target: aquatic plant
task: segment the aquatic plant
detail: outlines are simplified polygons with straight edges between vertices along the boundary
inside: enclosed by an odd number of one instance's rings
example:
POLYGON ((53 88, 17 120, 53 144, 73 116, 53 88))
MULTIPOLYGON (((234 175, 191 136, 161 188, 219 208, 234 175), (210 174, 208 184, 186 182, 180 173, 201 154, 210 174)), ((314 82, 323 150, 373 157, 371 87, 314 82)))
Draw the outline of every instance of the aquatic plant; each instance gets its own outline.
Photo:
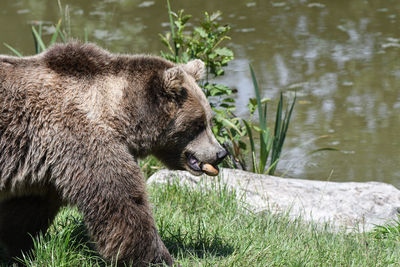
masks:
POLYGON ((291 104, 288 104, 284 113, 283 112, 283 95, 281 92, 275 116, 274 132, 272 133, 270 128, 268 126, 268 105, 269 99, 262 99, 261 96, 259 86, 253 69, 250 64, 250 68, 256 99, 250 99, 249 108, 251 116, 249 120, 243 120, 247 130, 247 134, 250 143, 252 167, 252 171, 256 173, 267 173, 271 175, 274 174, 280 158, 282 149, 284 144, 294 106, 296 101, 296 95, 291 104), (253 130, 259 133, 259 142, 260 142, 258 156, 256 152, 255 139, 252 134, 253 130), (251 119, 253 116, 256 109, 258 112, 258 124, 254 124, 251 119), (266 169, 268 158, 269 160, 269 164, 267 169, 266 169))

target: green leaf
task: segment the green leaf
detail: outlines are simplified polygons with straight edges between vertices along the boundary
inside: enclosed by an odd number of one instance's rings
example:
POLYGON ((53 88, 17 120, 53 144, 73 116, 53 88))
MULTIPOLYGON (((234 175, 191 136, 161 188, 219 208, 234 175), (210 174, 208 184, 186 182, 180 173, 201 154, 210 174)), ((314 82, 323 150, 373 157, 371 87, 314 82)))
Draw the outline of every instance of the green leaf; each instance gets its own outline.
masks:
POLYGON ((261 104, 265 104, 269 102, 270 102, 271 99, 269 98, 265 98, 261 99, 261 104))
POLYGON ((227 119, 226 118, 222 118, 222 120, 221 120, 225 125, 230 127, 234 129, 241 135, 243 135, 241 131, 240 130, 237 126, 227 119))
POLYGON ((208 36, 207 32, 202 28, 200 27, 195 27, 195 29, 194 29, 196 33, 197 33, 201 36, 199 37, 205 38, 209 37, 208 36))
POLYGON ((215 51, 217 54, 221 56, 232 57, 234 56, 233 51, 228 48, 224 47, 220 48, 216 48, 215 51))
POLYGON ((218 11, 217 11, 213 13, 209 18, 210 21, 214 21, 215 20, 222 15, 222 12, 218 11))
POLYGON ((238 144, 239 144, 239 148, 243 150, 245 150, 247 147, 246 143, 242 142, 244 141, 239 141, 238 144))
POLYGON ((224 74, 224 70, 223 69, 219 69, 216 73, 217 76, 222 76, 224 74))
POLYGON ((221 101, 225 102, 230 103, 235 103, 235 100, 232 98, 225 98, 221 101))
POLYGON ((253 125, 253 129, 258 132, 261 133, 263 130, 257 126, 253 125))
POLYGON ((181 18, 182 24, 186 24, 188 20, 193 16, 191 15, 187 14, 189 15, 185 15, 181 18))
POLYGON ((169 42, 166 37, 160 34, 159 35, 159 36, 161 40, 161 41, 165 46, 170 47, 169 42))
POLYGON ((249 101, 249 103, 253 105, 253 106, 257 106, 257 102, 256 98, 250 98, 249 101))

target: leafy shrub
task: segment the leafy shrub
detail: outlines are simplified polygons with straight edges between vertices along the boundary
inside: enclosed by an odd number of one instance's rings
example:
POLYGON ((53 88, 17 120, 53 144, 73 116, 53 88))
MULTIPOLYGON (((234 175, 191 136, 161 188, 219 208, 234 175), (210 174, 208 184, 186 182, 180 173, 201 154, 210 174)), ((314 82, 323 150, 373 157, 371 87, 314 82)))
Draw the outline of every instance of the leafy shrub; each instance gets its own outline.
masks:
POLYGON ((230 40, 228 33, 231 28, 227 25, 221 25, 218 20, 221 16, 221 12, 216 12, 211 14, 204 12, 204 20, 200 22, 200 25, 189 29, 187 24, 192 15, 185 15, 183 9, 176 13, 171 11, 170 5, 168 0, 168 6, 170 25, 170 31, 160 36, 162 42, 167 48, 168 52, 161 52, 161 56, 177 63, 185 63, 193 59, 200 59, 205 63, 206 69, 206 76, 204 80, 200 85, 209 101, 214 113, 212 130, 218 141, 224 145, 231 155, 225 162, 226 166, 245 169, 245 162, 243 152, 247 145, 241 140, 246 134, 246 128, 234 114, 235 108, 235 100, 232 96, 234 90, 225 85, 214 83, 210 80, 225 74, 223 69, 234 57, 232 50, 221 45, 224 40, 230 40))

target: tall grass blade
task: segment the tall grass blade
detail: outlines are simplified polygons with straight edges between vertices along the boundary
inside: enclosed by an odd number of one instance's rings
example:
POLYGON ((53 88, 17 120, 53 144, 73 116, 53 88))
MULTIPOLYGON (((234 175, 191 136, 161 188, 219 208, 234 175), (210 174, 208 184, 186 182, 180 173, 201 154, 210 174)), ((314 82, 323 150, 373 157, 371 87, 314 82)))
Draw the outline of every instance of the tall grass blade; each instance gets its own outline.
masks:
POLYGON ((17 56, 19 57, 23 57, 23 55, 18 51, 6 43, 3 43, 4 47, 5 46, 10 50, 17 56))
POLYGON ((66 43, 67 41, 67 40, 62 30, 60 28, 59 35, 63 43, 66 43))
POLYGON ((39 36, 42 36, 42 30, 43 26, 42 28, 42 23, 39 23, 38 26, 38 32, 39 36))
POLYGON ((279 158, 277 159, 273 162, 271 162, 270 166, 268 168, 264 173, 265 174, 273 175, 275 170, 276 166, 278 163, 280 159, 279 158))
MULTIPOLYGON (((35 49, 35 54, 39 54, 40 52, 40 48, 38 44, 38 42, 33 31, 32 29, 32 32, 33 38, 35 49)), ((33 30, 33 25, 32 28, 33 30)))
POLYGON ((273 143, 272 146, 271 165, 276 161, 279 148, 280 140, 281 136, 282 118, 283 98, 282 93, 280 93, 280 99, 278 103, 276 115, 274 133, 273 143))
POLYGON ((293 100, 293 101, 289 110, 289 112, 286 111, 285 116, 285 118, 283 126, 282 135, 280 143, 280 150, 282 149, 284 141, 285 141, 287 130, 288 132, 289 125, 291 118, 294 107, 296 100, 296 94, 293 100), (287 118, 286 119, 286 114, 288 114, 287 118))
POLYGON ((266 120, 267 119, 267 115, 268 111, 267 113, 268 107, 267 103, 268 102, 264 103, 264 105, 263 112, 264 110, 263 115, 263 119, 266 120))
POLYGON ((264 113, 262 111, 261 98, 259 90, 258 82, 257 82, 255 74, 253 69, 251 65, 249 65, 251 73, 253 85, 255 91, 258 110, 259 116, 260 128, 264 130, 266 127, 265 123, 266 123, 265 119, 263 116, 264 113))
MULTIPOLYGON (((266 152, 266 158, 268 159, 269 154, 271 149, 272 141, 270 137, 271 135, 270 130, 271 129, 267 127, 266 129, 266 133, 264 135, 264 141, 266 145, 266 149, 265 154, 266 152)), ((266 102, 264 105, 264 121, 267 122, 267 117, 268 111, 267 113, 268 106, 266 102)))
POLYGON ((70 14, 70 10, 69 5, 66 5, 65 8, 65 17, 64 15, 65 25, 64 23, 66 30, 65 28, 66 34, 66 35, 69 39, 71 36, 71 25, 70 14))
POLYGON ((262 104, 259 86, 253 69, 251 65, 249 65, 254 89, 257 103, 257 107, 259 118, 259 125, 261 130, 260 135, 260 148, 259 163, 258 170, 263 173, 266 165, 269 153, 270 134, 266 124, 267 117, 267 103, 264 104, 264 110, 262 104))
POLYGON ((178 57, 179 49, 175 42, 176 38, 175 28, 173 19, 172 14, 172 12, 169 0, 167 0, 168 13, 169 17, 170 29, 171 29, 172 39, 174 44, 175 52, 175 62, 177 62, 178 61, 178 57))
POLYGON ((243 120, 243 122, 246 128, 247 134, 249 138, 250 145, 252 156, 252 162, 253 172, 257 171, 256 170, 256 165, 255 152, 255 148, 254 141, 251 128, 249 124, 246 120, 243 120))
POLYGON ((256 163, 257 161, 255 152, 252 152, 252 156, 253 168, 253 172, 255 173, 259 173, 259 171, 256 163))
POLYGON ((258 168, 260 172, 263 172, 265 168, 267 161, 268 157, 267 144, 265 140, 268 139, 267 132, 263 131, 261 132, 260 133, 260 153, 259 166, 258 168))
POLYGON ((172 16, 172 11, 171 9, 169 0, 167 0, 167 5, 169 18, 171 31, 172 37, 173 38, 175 38, 176 37, 175 32, 174 24, 172 16))
MULTIPOLYGON (((37 54, 41 52, 42 51, 46 50, 46 47, 42 40, 41 36, 35 28, 36 27, 32 26, 32 31, 34 38, 35 42, 36 52, 37 54)), ((39 32, 41 32, 41 28, 39 25, 39 32)))
MULTIPOLYGON (((271 157, 271 165, 272 167, 268 173, 271 175, 273 175, 276 169, 281 153, 286 136, 294 107, 296 100, 297 97, 296 94, 290 107, 290 110, 288 107, 285 112, 285 116, 282 123, 281 130, 279 131, 279 135, 277 141, 276 147, 272 150, 274 150, 271 157)), ((283 102, 283 98, 281 93, 281 98, 280 102, 283 102)))
POLYGON ((59 8, 59 12, 62 18, 63 16, 63 8, 60 0, 57 0, 57 3, 59 8))
POLYGON ((53 45, 57 40, 58 34, 59 34, 62 21, 63 20, 59 19, 58 23, 57 23, 55 32, 54 32, 50 41, 49 45, 53 45))
POLYGON ((274 137, 279 140, 281 128, 282 122, 282 116, 283 100, 282 91, 280 94, 280 101, 279 99, 276 115, 275 126, 274 137))

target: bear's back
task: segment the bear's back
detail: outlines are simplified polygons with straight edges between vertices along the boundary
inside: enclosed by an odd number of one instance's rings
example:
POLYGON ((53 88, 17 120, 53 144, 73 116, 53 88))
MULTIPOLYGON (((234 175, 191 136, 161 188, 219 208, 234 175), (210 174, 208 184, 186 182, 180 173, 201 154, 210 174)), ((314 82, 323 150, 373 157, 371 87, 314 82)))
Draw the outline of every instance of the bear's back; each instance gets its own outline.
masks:
POLYGON ((66 44, 57 44, 52 47, 43 54, 42 60, 46 67, 62 76, 74 76, 80 78, 90 78, 99 75, 107 75, 112 73, 111 64, 113 56, 105 50, 93 44, 84 44, 77 42, 71 42, 66 44))

